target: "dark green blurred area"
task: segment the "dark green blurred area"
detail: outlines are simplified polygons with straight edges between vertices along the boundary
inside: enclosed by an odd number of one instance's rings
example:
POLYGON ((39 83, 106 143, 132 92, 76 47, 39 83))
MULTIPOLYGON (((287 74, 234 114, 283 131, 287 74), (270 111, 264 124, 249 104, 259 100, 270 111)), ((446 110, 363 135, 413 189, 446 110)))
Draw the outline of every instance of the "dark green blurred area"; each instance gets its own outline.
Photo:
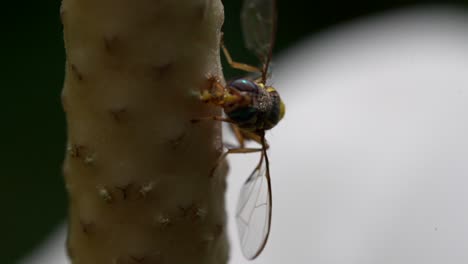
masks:
POLYGON ((64 52, 57 3, 45 4, 41 1, 10 1, 2 5, 2 61, 1 65, 2 85, 2 127, 0 137, 3 141, 0 157, 3 185, 0 192, 0 202, 2 213, 0 224, 2 231, 0 263, 16 263, 20 257, 31 251, 57 225, 62 222, 66 213, 66 196, 60 171, 64 152, 65 132, 64 116, 60 106, 60 92, 63 80, 64 64, 64 52))
MULTIPOLYGON (((28 254, 36 246, 59 224, 65 220, 67 199, 61 174, 61 167, 65 146, 65 121, 60 102, 60 95, 64 74, 64 64, 65 58, 62 37, 62 30, 59 18, 59 1, 7 1, 3 6, 2 27, 3 38, 1 42, 3 54, 2 73, 2 98, 3 104, 1 137, 4 142, 0 156, 3 183, 0 194, 2 213, 0 220, 3 235, 0 258, 1 263, 15 263, 23 256, 28 254)), ((305 37, 337 24, 353 20, 357 17, 384 11, 389 9, 420 4, 455 4, 466 8, 468 1, 410 1, 398 0, 386 1, 380 0, 331 2, 278 0, 279 22, 275 52, 279 52, 305 37)), ((253 57, 249 57, 243 45, 239 16, 241 1, 224 1, 226 14, 225 27, 225 41, 235 59, 255 64, 253 57)), ((227 77, 240 74, 228 69, 227 77)))

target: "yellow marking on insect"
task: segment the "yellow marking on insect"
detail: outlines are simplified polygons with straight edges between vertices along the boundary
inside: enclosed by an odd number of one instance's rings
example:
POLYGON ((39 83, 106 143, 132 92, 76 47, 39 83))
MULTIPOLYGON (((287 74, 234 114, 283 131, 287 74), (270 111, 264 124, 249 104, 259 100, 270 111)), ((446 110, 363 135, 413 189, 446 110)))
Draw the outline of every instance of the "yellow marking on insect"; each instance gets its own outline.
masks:
POLYGON ((276 92, 276 89, 270 86, 271 87, 267 87, 266 90, 268 92, 276 92))
POLYGON ((280 104, 280 120, 283 119, 284 115, 285 115, 286 109, 285 105, 281 99, 280 104))
POLYGON ((205 90, 204 89, 200 95, 200 100, 204 101, 207 102, 205 101, 210 101, 213 97, 209 91, 205 90))
POLYGON ((230 104, 228 103, 235 103, 239 101, 239 96, 231 94, 232 93, 226 93, 224 96, 224 103, 230 104))

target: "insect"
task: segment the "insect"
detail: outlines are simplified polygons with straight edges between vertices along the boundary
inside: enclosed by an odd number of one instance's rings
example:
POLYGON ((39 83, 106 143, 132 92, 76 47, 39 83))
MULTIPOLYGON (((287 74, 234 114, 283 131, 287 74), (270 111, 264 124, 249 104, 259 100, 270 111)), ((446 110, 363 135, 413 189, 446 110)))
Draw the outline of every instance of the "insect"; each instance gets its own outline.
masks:
POLYGON ((218 116, 203 118, 205 120, 214 120, 228 122, 232 127, 240 146, 235 148, 230 148, 222 154, 218 161, 218 165, 230 153, 248 153, 261 152, 260 159, 257 165, 242 187, 236 212, 236 217, 242 252, 247 259, 254 259, 260 255, 266 244, 270 233, 272 210, 272 196, 271 181, 267 151, 269 147, 265 139, 265 131, 274 127, 283 117, 285 113, 285 106, 274 87, 266 85, 276 29, 276 2, 272 0, 244 0, 241 15, 241 20, 246 47, 256 55, 261 62, 261 68, 233 61, 226 47, 222 43, 221 47, 228 62, 233 68, 241 70, 261 74, 257 79, 247 78, 235 79, 224 86, 214 77, 210 78, 208 88, 202 89, 201 96, 202 101, 222 107, 227 117, 218 116), (261 148, 245 148, 245 142, 250 140, 260 144, 261 148))

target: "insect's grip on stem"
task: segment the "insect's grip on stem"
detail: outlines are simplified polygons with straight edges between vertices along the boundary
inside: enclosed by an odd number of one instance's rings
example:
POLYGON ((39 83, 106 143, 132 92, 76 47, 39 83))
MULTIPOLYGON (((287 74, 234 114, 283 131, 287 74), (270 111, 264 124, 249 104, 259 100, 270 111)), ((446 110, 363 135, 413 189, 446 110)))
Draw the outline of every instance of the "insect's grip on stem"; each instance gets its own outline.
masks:
POLYGON ((227 118, 220 116, 210 116, 206 117, 202 117, 195 119, 191 119, 190 122, 194 124, 195 124, 202 121, 217 121, 231 123, 233 124, 236 123, 228 118, 227 118))

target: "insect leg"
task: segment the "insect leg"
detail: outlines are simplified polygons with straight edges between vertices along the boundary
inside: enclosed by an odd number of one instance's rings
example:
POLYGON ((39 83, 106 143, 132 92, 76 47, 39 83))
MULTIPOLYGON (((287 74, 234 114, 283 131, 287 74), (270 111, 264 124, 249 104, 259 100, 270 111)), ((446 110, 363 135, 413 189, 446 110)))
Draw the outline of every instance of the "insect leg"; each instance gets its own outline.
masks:
POLYGON ((206 102, 211 102, 217 105, 221 105, 224 98, 225 91, 225 87, 221 84, 218 78, 219 77, 212 76, 208 78, 207 77, 206 83, 200 90, 200 97, 201 101, 206 102))
POLYGON ((244 143, 246 139, 247 140, 251 140, 254 141, 260 145, 264 145, 265 149, 269 150, 269 145, 266 141, 263 143, 260 135, 250 132, 238 129, 237 126, 235 129, 233 124, 232 126, 231 126, 242 148, 243 146, 241 140, 240 142, 237 133, 239 133, 241 138, 244 143), (237 127, 237 131, 236 130, 237 127))
POLYGON ((201 117, 197 119, 191 119, 190 122, 195 123, 197 123, 201 121, 210 121, 208 120, 214 121, 218 121, 225 122, 233 124, 235 124, 236 123, 232 120, 231 119, 220 116, 209 116, 207 117, 201 117))
POLYGON ((225 46, 223 42, 221 45, 221 47, 226 58, 226 59, 232 68, 245 71, 248 72, 262 72, 260 71, 262 70, 257 67, 249 65, 244 63, 240 63, 232 60, 232 58, 229 52, 225 46))
POLYGON ((243 148, 235 148, 229 149, 220 156, 217 161, 215 165, 211 170, 209 176, 211 178, 213 177, 214 173, 218 167, 226 158, 229 154, 242 153, 249 153, 262 152, 263 150, 263 148, 245 148, 241 147, 243 148))
POLYGON ((242 131, 236 125, 232 124, 231 123, 230 127, 232 130, 235 136, 237 141, 238 141, 240 149, 245 147, 245 139, 246 139, 242 133, 242 131))

